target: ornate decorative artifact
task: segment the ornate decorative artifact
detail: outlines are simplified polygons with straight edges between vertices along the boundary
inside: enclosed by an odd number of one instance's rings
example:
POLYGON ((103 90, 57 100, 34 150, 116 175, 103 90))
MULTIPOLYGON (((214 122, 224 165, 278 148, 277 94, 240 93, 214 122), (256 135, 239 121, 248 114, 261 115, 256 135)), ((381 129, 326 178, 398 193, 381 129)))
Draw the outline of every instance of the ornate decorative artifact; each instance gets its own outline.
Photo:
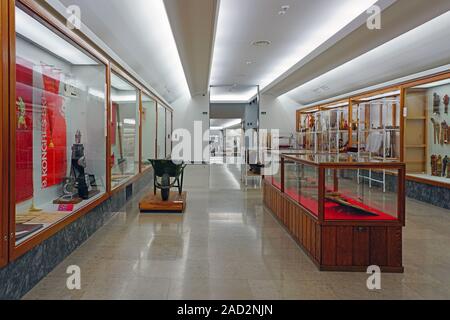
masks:
POLYGON ((445 106, 445 114, 448 114, 448 108, 450 100, 450 97, 447 95, 445 95, 443 99, 443 102, 445 106))
POLYGON ((440 124, 433 118, 431 118, 431 121, 433 125, 433 132, 434 140, 434 144, 438 144, 440 137, 440 124))
POLYGON ((433 176, 437 176, 437 157, 436 155, 432 155, 431 158, 431 164, 430 162, 432 174, 433 176))
POLYGON ((434 93, 433 96, 434 96, 433 103, 433 113, 436 114, 440 114, 440 107, 441 101, 440 96, 436 93, 434 93))
POLYGON ((437 168, 436 172, 436 176, 442 176, 443 163, 442 162, 442 157, 440 154, 437 158, 436 166, 437 168))
POLYGON ((86 176, 85 171, 86 165, 86 161, 84 153, 84 147, 81 143, 81 132, 78 130, 75 136, 75 143, 72 147, 72 162, 71 174, 75 179, 76 183, 76 187, 78 191, 78 196, 82 199, 88 199, 89 195, 89 190, 88 185, 86 182, 86 176))
POLYGON ((448 156, 445 156, 442 161, 443 165, 442 174, 443 177, 445 177, 447 172, 447 165, 449 161, 449 160, 448 156))
POLYGON ((328 193, 325 197, 326 199, 336 203, 343 206, 357 210, 359 214, 370 216, 378 216, 377 214, 372 212, 365 208, 357 204, 351 203, 344 197, 339 193, 328 193))
POLYGON ((448 144, 448 135, 449 127, 445 120, 441 124, 441 138, 440 142, 441 145, 446 144, 448 144))

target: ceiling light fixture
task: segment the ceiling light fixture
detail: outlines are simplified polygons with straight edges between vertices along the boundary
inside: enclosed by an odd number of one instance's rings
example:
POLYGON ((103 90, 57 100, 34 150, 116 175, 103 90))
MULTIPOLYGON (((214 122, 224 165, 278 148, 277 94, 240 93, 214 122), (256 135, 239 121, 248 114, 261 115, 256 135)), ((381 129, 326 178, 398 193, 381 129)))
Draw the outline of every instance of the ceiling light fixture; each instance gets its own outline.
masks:
POLYGON ((37 44, 41 47, 46 49, 49 52, 74 65, 97 65, 99 64, 81 50, 77 48, 68 42, 20 9, 16 8, 15 18, 16 20, 16 30, 17 34, 37 44))

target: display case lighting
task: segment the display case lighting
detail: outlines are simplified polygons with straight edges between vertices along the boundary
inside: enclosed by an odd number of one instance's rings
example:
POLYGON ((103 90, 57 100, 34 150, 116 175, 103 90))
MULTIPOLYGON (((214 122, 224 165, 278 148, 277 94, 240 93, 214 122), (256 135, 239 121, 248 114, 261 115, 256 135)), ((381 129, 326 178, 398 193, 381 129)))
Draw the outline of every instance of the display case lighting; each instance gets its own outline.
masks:
POLYGON ((62 38, 39 22, 19 8, 16 7, 15 20, 16 18, 16 33, 22 37, 36 44, 43 49, 52 54, 57 56, 62 59, 69 62, 74 65, 98 65, 98 63, 66 40, 62 38))

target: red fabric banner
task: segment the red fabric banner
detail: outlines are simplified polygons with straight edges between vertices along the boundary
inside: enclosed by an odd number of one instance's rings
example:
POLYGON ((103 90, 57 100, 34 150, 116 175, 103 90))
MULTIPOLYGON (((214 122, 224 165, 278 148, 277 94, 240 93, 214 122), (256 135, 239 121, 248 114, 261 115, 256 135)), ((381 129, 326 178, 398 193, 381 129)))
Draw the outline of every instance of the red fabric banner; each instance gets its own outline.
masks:
POLYGON ((44 91, 42 98, 42 116, 41 120, 42 130, 42 153, 41 164, 42 170, 41 174, 42 180, 42 188, 47 188, 62 183, 63 179, 67 174, 67 129, 65 116, 63 108, 63 98, 59 96, 61 72, 49 66, 42 66, 43 74, 44 91))
POLYGON ((16 69, 16 156, 16 184, 15 188, 16 200, 16 204, 33 198, 33 65, 24 61, 17 62, 16 69))

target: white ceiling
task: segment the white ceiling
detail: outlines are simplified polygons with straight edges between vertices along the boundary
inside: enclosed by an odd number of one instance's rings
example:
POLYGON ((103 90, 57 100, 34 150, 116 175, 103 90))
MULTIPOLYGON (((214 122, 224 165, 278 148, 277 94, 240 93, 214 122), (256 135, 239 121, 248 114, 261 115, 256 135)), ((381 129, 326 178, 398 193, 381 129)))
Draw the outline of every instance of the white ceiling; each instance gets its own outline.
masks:
POLYGON ((64 6, 76 5, 81 8, 81 20, 91 30, 110 48, 163 97, 170 103, 185 94, 188 89, 185 77, 164 5, 163 0, 133 0, 132 5, 128 5, 130 1, 118 0, 60 0, 64 6))
POLYGON ((450 11, 440 16, 346 63, 320 76, 293 90, 287 94, 290 98, 302 104, 306 104, 348 92, 355 88, 367 87, 411 74, 443 65, 450 64, 450 41, 443 41, 443 39, 450 39, 450 11))
MULTIPOLYGON (((448 32, 439 25, 432 27, 440 32, 427 36, 416 35, 416 41, 406 40, 383 46, 383 44, 450 10, 449 0, 227 0, 134 0, 130 6, 126 0, 60 0, 65 5, 80 5, 82 12, 82 20, 96 36, 100 39, 164 98, 170 103, 190 91, 191 95, 206 94, 210 85, 224 87, 210 91, 213 102, 243 102, 253 97, 242 86, 259 84, 261 92, 277 96, 290 92, 288 96, 301 103, 309 103, 359 89, 377 82, 389 80, 449 63, 448 32), (366 9, 375 3, 382 8, 382 29, 373 31, 367 29, 365 25, 367 17, 366 9), (267 40, 272 44, 264 47, 253 46, 252 41, 267 40), (285 15, 280 15, 281 6, 290 6, 285 15)), ((54 3, 58 0, 45 0, 54 3)))
POLYGON ((254 97, 258 94, 258 87, 253 85, 243 85, 233 84, 235 85, 214 86, 210 88, 210 101, 213 103, 245 103, 250 102, 249 100, 254 97))
POLYGON ((217 28, 211 78, 211 85, 238 84, 259 84, 262 90, 284 73, 368 9, 377 0, 230 0, 225 0, 220 3, 219 18, 217 28), (252 45, 253 41, 267 40, 271 42, 270 46, 260 47, 252 45), (280 16, 279 12, 284 5, 289 5, 289 9, 286 14, 280 16))

